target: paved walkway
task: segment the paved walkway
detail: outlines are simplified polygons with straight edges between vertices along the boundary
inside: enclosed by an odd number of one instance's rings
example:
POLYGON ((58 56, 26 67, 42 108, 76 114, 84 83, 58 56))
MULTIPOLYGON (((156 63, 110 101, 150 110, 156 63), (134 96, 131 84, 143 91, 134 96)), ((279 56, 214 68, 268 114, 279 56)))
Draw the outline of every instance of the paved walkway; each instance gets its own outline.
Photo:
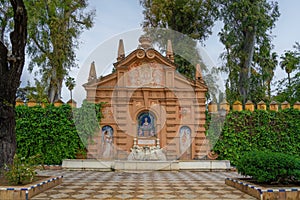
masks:
POLYGON ((231 172, 191 172, 187 171, 173 172, 157 172, 159 171, 149 172, 132 173, 126 172, 107 172, 85 171, 46 170, 38 173, 42 175, 64 175, 63 184, 44 192, 32 198, 36 200, 63 199, 142 199, 198 199, 202 200, 207 199, 236 199, 253 200, 255 198, 241 192, 229 186, 225 185, 224 181, 225 177, 238 177, 237 173, 231 172))

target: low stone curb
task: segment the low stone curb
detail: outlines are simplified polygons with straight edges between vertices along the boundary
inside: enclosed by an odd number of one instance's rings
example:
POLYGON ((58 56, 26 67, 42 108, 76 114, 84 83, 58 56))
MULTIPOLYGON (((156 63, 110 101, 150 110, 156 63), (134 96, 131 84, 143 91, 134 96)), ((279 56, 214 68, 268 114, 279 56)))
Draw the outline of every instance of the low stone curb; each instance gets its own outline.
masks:
POLYGON ((284 199, 296 200, 300 199, 300 187, 298 188, 278 188, 280 189, 266 188, 264 189, 260 187, 253 184, 249 184, 248 182, 244 182, 240 180, 230 178, 226 178, 224 182, 228 185, 236 188, 243 192, 255 197, 260 200, 271 199, 286 200, 284 199))
POLYGON ((62 165, 40 165, 38 166, 46 170, 61 170, 62 169, 62 165))
POLYGON ((53 177, 49 178, 45 181, 43 181, 37 184, 33 185, 32 185, 29 187, 0 187, 0 199, 12 199, 10 200, 17 199, 23 199, 27 200, 32 197, 46 190, 55 186, 56 186, 62 182, 63 176, 59 176, 57 177, 53 177))

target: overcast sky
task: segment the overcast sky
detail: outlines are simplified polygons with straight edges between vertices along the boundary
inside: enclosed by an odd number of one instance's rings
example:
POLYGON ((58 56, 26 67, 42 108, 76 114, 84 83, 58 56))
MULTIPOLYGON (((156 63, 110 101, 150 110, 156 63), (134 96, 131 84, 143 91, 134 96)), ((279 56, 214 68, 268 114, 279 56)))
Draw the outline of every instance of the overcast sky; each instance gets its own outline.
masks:
MULTIPOLYGON (((77 84, 76 88, 78 91, 82 91, 82 83, 87 82, 87 72, 91 61, 95 60, 99 60, 99 57, 102 57, 103 61, 96 61, 96 67, 97 75, 99 76, 110 71, 110 67, 115 60, 117 53, 117 45, 120 38, 124 39, 125 51, 129 52, 133 50, 137 47, 141 24, 143 20, 142 9, 139 3, 139 0, 89 0, 90 4, 88 9, 96 9, 96 14, 95 23, 93 28, 83 33, 80 39, 81 40, 81 44, 77 54, 79 69, 73 69, 71 76, 75 77, 77 84)), ((299 23, 300 17, 300 0, 278 0, 281 15, 279 19, 276 23, 276 27, 273 31, 274 38, 273 43, 275 45, 274 49, 280 56, 285 50, 292 49, 293 44, 297 41, 300 42, 300 27, 299 23)), ((207 54, 211 59, 214 65, 218 66, 222 63, 218 58, 223 51, 223 47, 218 38, 217 35, 220 29, 220 24, 217 24, 213 30, 213 34, 205 43, 204 50, 205 48, 207 54)), ((27 80, 33 76, 24 71, 22 79, 22 85, 26 84, 27 80)), ((81 94, 74 94, 75 101, 80 101, 85 98, 85 93, 81 94)), ((63 101, 65 102, 69 100, 69 93, 64 87, 63 94, 63 101)), ((286 75, 281 70, 277 69, 275 74, 276 78, 280 78, 286 75)))

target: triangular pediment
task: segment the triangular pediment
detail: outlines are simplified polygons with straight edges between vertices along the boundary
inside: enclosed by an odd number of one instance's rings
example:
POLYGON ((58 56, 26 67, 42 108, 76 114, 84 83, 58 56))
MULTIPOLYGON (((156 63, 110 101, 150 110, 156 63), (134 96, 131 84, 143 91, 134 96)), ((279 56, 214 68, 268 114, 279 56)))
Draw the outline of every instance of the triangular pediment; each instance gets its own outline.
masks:
POLYGON ((113 64, 114 66, 114 72, 106 76, 97 79, 90 82, 85 85, 85 87, 104 88, 110 88, 114 87, 129 88, 176 88, 180 89, 189 87, 207 90, 207 87, 201 76, 196 80, 189 79, 183 75, 177 72, 172 49, 170 41, 168 41, 168 45, 166 57, 152 47, 150 44, 141 43, 138 48, 126 56, 125 57, 123 41, 120 41, 118 53, 117 62, 113 64))
POLYGON ((153 49, 146 50, 142 49, 137 49, 131 53, 121 61, 114 63, 115 67, 115 72, 106 76, 99 78, 95 81, 88 84, 89 87, 100 88, 112 88, 124 81, 122 86, 130 88, 143 87, 164 88, 172 85, 172 87, 180 89, 180 88, 195 87, 202 89, 208 89, 203 80, 197 81, 188 78, 176 71, 175 64, 168 59, 163 56, 157 51, 153 49), (171 76, 167 77, 167 71, 171 72, 171 76), (120 76, 120 71, 124 72, 121 79, 120 76), (169 81, 171 85, 167 85, 169 81), (170 80, 167 79, 174 79, 170 80))
POLYGON ((137 66, 145 64, 152 63, 160 64, 164 66, 167 66, 175 70, 176 70, 176 68, 175 63, 174 63, 167 58, 160 54, 159 52, 152 48, 148 49, 137 49, 132 52, 127 56, 123 59, 118 62, 114 63, 114 65, 116 69, 120 68, 124 68, 124 67, 129 69, 133 67, 137 67, 137 66))

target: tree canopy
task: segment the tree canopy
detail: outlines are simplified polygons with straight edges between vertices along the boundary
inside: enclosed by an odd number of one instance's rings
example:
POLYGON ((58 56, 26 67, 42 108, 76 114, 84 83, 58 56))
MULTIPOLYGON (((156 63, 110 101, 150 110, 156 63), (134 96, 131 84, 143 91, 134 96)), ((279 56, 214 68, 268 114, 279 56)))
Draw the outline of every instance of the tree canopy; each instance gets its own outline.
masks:
POLYGON ((168 28, 179 32, 188 35, 192 38, 201 41, 205 41, 212 32, 212 28, 214 24, 217 14, 217 7, 214 0, 174 0, 170 1, 160 0, 139 0, 144 9, 143 13, 144 15, 143 27, 162 28, 168 28))
MULTIPOLYGON (((273 50, 271 30, 275 27, 275 23, 279 17, 278 3, 276 1, 260 0, 243 0, 239 1, 233 0, 174 0, 170 1, 154 0, 140 0, 143 7, 144 20, 143 23, 144 27, 162 27, 172 29, 187 35, 195 40, 194 48, 198 42, 202 43, 210 36, 214 23, 218 20, 224 23, 219 35, 220 40, 223 44, 226 50, 221 55, 224 64, 219 68, 228 74, 226 86, 226 97, 230 103, 236 100, 240 100, 244 102, 250 99, 256 102, 263 100, 270 100, 271 96, 271 82, 274 76, 274 71, 278 63, 278 56, 273 50)), ((193 74, 193 67, 188 65, 180 59, 177 58, 178 70, 186 75, 193 74)), ((201 60, 199 54, 197 59, 201 60)), ((180 43, 179 40, 174 43, 180 43)))
POLYGON ((222 57, 225 61, 223 68, 224 71, 228 72, 227 87, 227 98, 232 101, 239 100, 244 102, 249 99, 256 100, 262 97, 260 96, 257 97, 250 94, 251 88, 256 88, 263 85, 261 80, 256 80, 255 75, 266 78, 268 75, 266 82, 270 82, 270 78, 272 81, 272 71, 276 68, 275 56, 272 51, 272 39, 271 30, 275 27, 275 23, 279 16, 278 3, 274 1, 260 0, 243 0, 239 1, 231 0, 218 0, 220 12, 220 18, 224 24, 223 28, 219 34, 220 40, 224 45, 226 50, 223 54, 222 57))
POLYGON ((72 77, 67 77, 66 80, 65 84, 69 91, 70 91, 70 96, 72 102, 73 100, 72 95, 72 91, 74 88, 76 84, 75 81, 76 80, 72 77))
POLYGON ((300 99, 300 45, 297 41, 296 43, 293 47, 293 50, 289 50, 285 51, 283 55, 279 58, 281 59, 280 64, 281 68, 285 70, 288 76, 277 82, 277 86, 276 91, 277 93, 275 97, 274 96, 275 100, 282 102, 288 100, 289 100, 289 103, 294 103, 300 99))
POLYGON ((174 51, 175 63, 177 66, 177 71, 184 75, 190 79, 194 79, 195 75, 195 66, 199 63, 203 71, 206 71, 209 76, 204 76, 204 79, 213 84, 209 84, 210 90, 210 98, 215 99, 219 91, 215 84, 216 80, 213 79, 214 77, 208 69, 199 52, 198 43, 202 43, 211 35, 213 26, 217 18, 218 10, 215 0, 174 0, 170 1, 158 0, 139 0, 144 10, 143 11, 144 17, 143 26, 148 34, 150 31, 150 36, 161 49, 165 49, 168 38, 172 41, 174 51), (165 28, 172 31, 169 31, 159 28, 165 28))
POLYGON ((29 38, 27 51, 31 58, 29 69, 32 72, 35 66, 39 67, 36 72, 42 75, 42 82, 46 83, 49 102, 52 103, 56 100, 61 98, 62 83, 64 79, 68 74, 72 67, 76 67, 75 58, 76 58, 75 51, 79 44, 78 39, 80 35, 84 30, 92 27, 93 23, 93 19, 95 14, 95 10, 85 11, 85 10, 88 5, 86 0, 56 0, 46 1, 26 0, 26 6, 28 9, 29 20, 28 27, 29 38))

